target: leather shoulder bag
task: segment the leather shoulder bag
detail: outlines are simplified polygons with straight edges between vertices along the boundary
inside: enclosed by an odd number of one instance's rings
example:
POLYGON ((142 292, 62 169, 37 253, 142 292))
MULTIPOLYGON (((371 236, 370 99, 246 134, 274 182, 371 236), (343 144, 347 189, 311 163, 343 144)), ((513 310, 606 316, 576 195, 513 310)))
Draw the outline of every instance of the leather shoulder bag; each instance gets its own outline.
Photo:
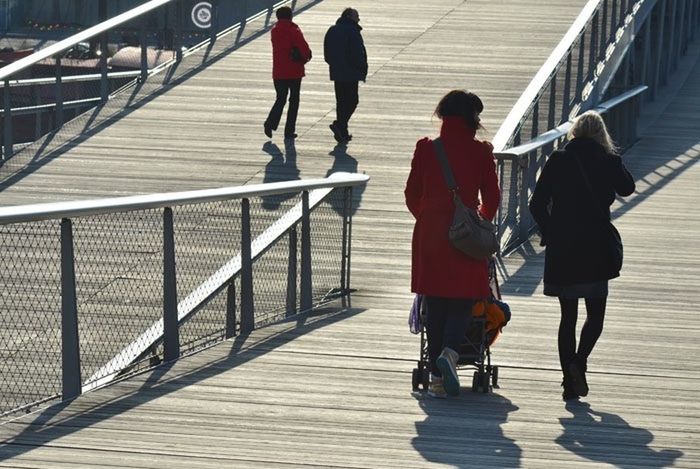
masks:
POLYGON ((466 207, 460 199, 455 181, 442 141, 437 137, 433 142, 444 177, 453 199, 455 206, 453 221, 448 233, 449 240, 453 247, 472 258, 477 259, 486 259, 495 253, 499 247, 496 231, 496 226, 488 220, 484 219, 476 210, 466 207))

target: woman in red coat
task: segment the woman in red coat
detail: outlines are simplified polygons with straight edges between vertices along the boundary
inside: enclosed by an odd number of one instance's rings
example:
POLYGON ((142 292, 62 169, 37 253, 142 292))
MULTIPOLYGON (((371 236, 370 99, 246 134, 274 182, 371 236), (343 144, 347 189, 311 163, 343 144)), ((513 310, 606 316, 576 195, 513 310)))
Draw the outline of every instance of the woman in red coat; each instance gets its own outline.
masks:
MULTIPOLYGON (((447 239, 454 212, 454 204, 431 140, 425 137, 417 142, 405 191, 406 204, 416 219, 412 244, 412 291, 424 295, 427 308, 427 325, 428 351, 431 376, 430 396, 459 395, 459 382, 456 370, 459 346, 463 343, 466 330, 471 319, 471 310, 475 299, 482 299, 490 296, 487 260, 476 260, 455 249, 447 239)), ((475 94, 461 90, 453 90, 443 97, 434 112, 442 121, 440 136, 458 188, 459 195, 465 206, 475 209, 486 219, 493 220, 500 200, 500 193, 491 143, 475 139, 476 131, 481 128, 479 115, 483 110, 483 103, 475 94)))
POLYGON ((276 12, 277 22, 271 30, 271 38, 273 50, 273 79, 276 92, 276 100, 264 124, 264 132, 268 138, 272 138, 272 133, 278 127, 288 94, 289 96, 289 105, 285 127, 285 139, 296 139, 295 128, 299 105, 301 81, 305 74, 304 64, 311 59, 312 53, 305 39, 301 30, 292 20, 292 9, 288 7, 280 7, 276 12))

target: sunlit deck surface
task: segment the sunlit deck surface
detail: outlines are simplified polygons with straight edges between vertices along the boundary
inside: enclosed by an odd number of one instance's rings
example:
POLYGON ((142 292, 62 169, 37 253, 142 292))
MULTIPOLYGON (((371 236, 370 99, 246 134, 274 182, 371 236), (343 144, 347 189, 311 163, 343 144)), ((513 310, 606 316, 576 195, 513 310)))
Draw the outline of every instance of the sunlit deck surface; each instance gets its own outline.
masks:
POLYGON ((451 88, 470 88, 485 101, 484 123, 491 136, 586 1, 582 0, 356 1, 370 58, 370 76, 360 89, 360 105, 350 124, 354 139, 348 146, 336 146, 328 127, 335 117, 333 91, 322 56, 323 33, 347 4, 338 0, 322 0, 296 17, 315 53, 304 78, 296 147, 285 146, 279 133, 268 143, 261 125, 273 101, 268 34, 253 40, 67 149, 20 174, 0 194, 1 205, 215 187, 321 176, 336 170, 365 172, 372 177, 353 220, 352 297, 291 321, 270 326, 84 396, 68 404, 33 413, 0 426, 0 467, 240 468, 325 467, 349 468, 472 467, 700 467, 700 347, 700 285, 699 212, 700 74, 697 46, 686 56, 671 90, 645 111, 640 140, 624 157, 637 182, 637 193, 612 208, 626 245, 623 276, 612 282, 605 331, 589 363, 590 395, 581 403, 566 406, 562 403, 556 344, 559 308, 556 300, 542 296, 543 253, 535 238, 499 264, 503 296, 513 309, 513 319, 493 350, 493 361, 500 366, 500 387, 491 394, 471 393, 471 372, 464 371, 461 397, 439 401, 411 391, 411 372, 418 357, 418 339, 408 332, 411 217, 403 205, 403 189, 416 139, 437 133, 438 121, 430 116, 439 98, 451 88))

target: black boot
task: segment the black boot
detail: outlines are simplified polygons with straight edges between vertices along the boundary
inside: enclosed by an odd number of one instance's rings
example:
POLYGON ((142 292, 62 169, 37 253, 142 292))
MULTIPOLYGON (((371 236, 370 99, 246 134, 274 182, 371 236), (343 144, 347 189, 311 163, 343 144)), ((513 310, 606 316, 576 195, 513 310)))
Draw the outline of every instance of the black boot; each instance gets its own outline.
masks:
POLYGON ((573 388, 578 395, 583 397, 587 396, 589 390, 586 378, 586 361, 577 357, 568 365, 568 370, 572 383, 573 388))
POLYGON ((569 401, 578 400, 580 396, 575 390, 571 378, 565 374, 561 385, 564 389, 563 388, 562 399, 565 401, 569 401))

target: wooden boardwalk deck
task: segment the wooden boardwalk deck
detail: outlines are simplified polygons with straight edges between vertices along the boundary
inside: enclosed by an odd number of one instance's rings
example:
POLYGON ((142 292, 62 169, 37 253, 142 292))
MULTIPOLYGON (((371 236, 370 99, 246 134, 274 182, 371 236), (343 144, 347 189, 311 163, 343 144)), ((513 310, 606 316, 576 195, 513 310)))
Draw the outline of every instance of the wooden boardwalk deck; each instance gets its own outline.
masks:
POLYGON ((338 304, 288 323, 274 325, 73 401, 0 426, 0 467, 171 467, 176 468, 375 467, 700 467, 700 350, 697 344, 700 264, 697 235, 700 213, 692 207, 700 195, 697 160, 700 156, 700 75, 697 51, 684 62, 689 76, 625 158, 638 182, 638 192, 613 211, 626 243, 625 274, 613 283, 606 329, 590 365, 591 394, 584 404, 566 406, 561 402, 556 352, 557 303, 541 295, 542 254, 535 241, 503 261, 503 292, 515 316, 494 350, 494 359, 501 367, 501 389, 490 395, 472 394, 466 386, 458 399, 439 401, 410 393, 410 377, 419 344, 407 331, 409 244, 412 220, 403 206, 402 190, 415 140, 437 130, 429 116, 438 98, 451 87, 469 87, 486 101, 485 125, 493 132, 585 1, 433 1, 429 3, 361 0, 354 2, 362 16, 371 62, 369 82, 360 89, 361 104, 351 124, 355 138, 349 147, 334 147, 327 125, 333 118, 332 93, 320 55, 323 31, 346 4, 335 0, 325 0, 296 18, 316 53, 304 82, 294 171, 265 151, 288 152, 277 136, 265 146, 261 123, 272 100, 267 38, 255 40, 49 163, 34 169, 0 194, 5 205, 65 196, 75 198, 275 180, 299 172, 299 177, 324 175, 331 169, 366 171, 373 178, 363 195, 354 223, 353 286, 358 289, 347 305, 338 304), (182 125, 160 137, 153 123, 180 120, 182 125), (534 23, 545 12, 555 15, 547 27, 534 23), (209 124, 198 125, 193 121, 208 110, 209 124), (220 98, 195 99, 212 88, 220 98), (519 20, 505 25, 505 9, 519 20), (104 148, 121 148, 119 155, 106 155, 104 148), (172 108, 192 111, 173 118, 172 108), (156 136, 147 145, 137 135, 156 136), (537 31, 537 40, 522 40, 537 31), (201 142, 198 151, 186 145, 201 142), (162 167, 173 177, 162 178, 162 167))

